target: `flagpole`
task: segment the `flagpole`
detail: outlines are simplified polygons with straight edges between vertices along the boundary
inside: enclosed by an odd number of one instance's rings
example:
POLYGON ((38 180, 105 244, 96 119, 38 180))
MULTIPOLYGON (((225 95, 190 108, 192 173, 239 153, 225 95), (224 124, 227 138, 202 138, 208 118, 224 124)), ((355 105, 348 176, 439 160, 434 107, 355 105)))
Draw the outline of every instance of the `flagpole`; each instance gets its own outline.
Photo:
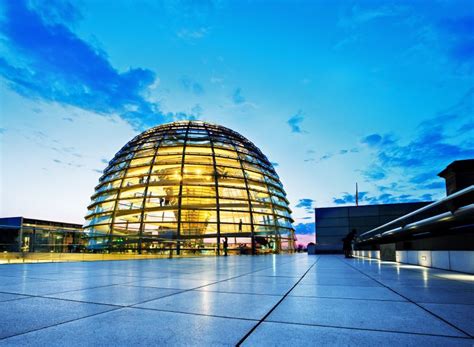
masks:
POLYGON ((356 191, 355 198, 356 206, 359 206, 358 201, 358 184, 356 181, 356 191))

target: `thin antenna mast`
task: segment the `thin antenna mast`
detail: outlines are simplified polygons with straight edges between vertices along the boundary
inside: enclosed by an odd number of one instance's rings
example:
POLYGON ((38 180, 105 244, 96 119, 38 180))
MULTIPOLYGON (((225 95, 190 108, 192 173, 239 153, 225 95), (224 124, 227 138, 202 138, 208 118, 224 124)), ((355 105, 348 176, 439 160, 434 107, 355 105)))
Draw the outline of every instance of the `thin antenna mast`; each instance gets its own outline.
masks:
POLYGON ((359 206, 358 201, 358 184, 356 181, 356 189, 355 198, 356 206, 359 206))

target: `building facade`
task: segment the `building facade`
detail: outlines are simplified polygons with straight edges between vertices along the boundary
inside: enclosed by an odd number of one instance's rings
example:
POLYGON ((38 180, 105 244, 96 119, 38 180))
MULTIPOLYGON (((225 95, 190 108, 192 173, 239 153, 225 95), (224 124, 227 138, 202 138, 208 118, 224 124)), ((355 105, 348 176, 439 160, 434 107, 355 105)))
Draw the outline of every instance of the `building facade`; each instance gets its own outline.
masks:
POLYGON ((355 230, 358 235, 395 219, 429 204, 431 202, 416 202, 410 203, 385 204, 360 206, 331 207, 315 208, 316 248, 316 252, 327 252, 331 253, 338 252, 342 252, 342 240, 350 231, 355 230))
POLYGON ((41 220, 21 217, 11 217, 7 218, 0 218, 0 252, 78 252, 82 250, 81 245, 81 238, 83 234, 82 225, 78 224, 41 220))

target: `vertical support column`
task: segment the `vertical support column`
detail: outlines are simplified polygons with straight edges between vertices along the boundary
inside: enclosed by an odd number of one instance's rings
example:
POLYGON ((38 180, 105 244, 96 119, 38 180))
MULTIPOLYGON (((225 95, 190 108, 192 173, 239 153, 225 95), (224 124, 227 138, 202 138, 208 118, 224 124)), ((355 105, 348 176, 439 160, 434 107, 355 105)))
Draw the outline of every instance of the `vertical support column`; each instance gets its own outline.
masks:
POLYGON ((158 152, 158 150, 163 140, 166 136, 167 132, 165 132, 165 133, 161 138, 157 144, 150 166, 149 170, 146 176, 147 178, 146 182, 145 183, 145 187, 141 210, 140 222, 138 246, 138 253, 142 255, 142 243, 143 233, 145 226, 144 220, 145 212, 145 207, 147 198, 148 190, 150 183, 150 178, 152 173, 153 167, 155 163, 158 152))
POLYGON ((237 155, 241 168, 244 179, 245 186, 247 193, 249 208, 250 217, 251 223, 251 250, 253 255, 257 254, 256 253, 255 235, 254 234, 255 231, 254 226, 254 222, 252 204, 248 182, 248 179, 246 175, 245 169, 243 165, 243 161, 241 155, 241 153, 239 152, 237 147, 233 141, 232 144, 237 154, 237 155))
POLYGON ((21 217, 20 220, 19 236, 17 237, 19 238, 18 243, 18 252, 22 252, 23 244, 23 217, 21 217))
POLYGON ((274 231, 276 247, 276 250, 279 254, 281 250, 281 236, 279 232, 279 226, 277 222, 277 215, 275 212, 275 207, 272 198, 273 194, 270 190, 269 184, 270 184, 267 180, 266 174, 262 171, 261 174, 263 175, 265 182, 268 194, 269 194, 270 204, 273 218, 274 222, 273 223, 274 227, 274 231))
MULTIPOLYGON (((127 176, 129 167, 132 160, 134 156, 132 155, 128 160, 127 158, 128 164, 124 171, 124 175, 122 176, 120 186, 116 189, 117 193, 114 206, 111 217, 112 221, 111 222, 108 238, 108 248, 109 254, 112 250, 113 238, 113 233, 115 222, 117 208, 120 200, 120 196, 123 186, 125 179, 127 176)), ((134 140, 131 140, 125 147, 125 148, 129 148, 132 144, 134 140)))
POLYGON ((182 157, 180 175, 180 184, 179 188, 178 205, 178 218, 177 239, 177 255, 181 254, 180 253, 180 248, 181 226, 181 211, 182 203, 183 181, 183 177, 185 161, 185 156, 186 146, 188 138, 188 135, 191 123, 189 120, 188 123, 186 130, 185 137, 183 145, 182 157))
POLYGON ((221 233, 220 228, 220 210, 219 195, 218 174, 215 155, 214 142, 211 133, 206 125, 204 123, 204 126, 208 134, 210 141, 211 145, 213 164, 214 180, 216 195, 215 193, 216 199, 216 204, 217 226, 217 255, 220 255, 220 244, 221 240, 220 233, 221 233))

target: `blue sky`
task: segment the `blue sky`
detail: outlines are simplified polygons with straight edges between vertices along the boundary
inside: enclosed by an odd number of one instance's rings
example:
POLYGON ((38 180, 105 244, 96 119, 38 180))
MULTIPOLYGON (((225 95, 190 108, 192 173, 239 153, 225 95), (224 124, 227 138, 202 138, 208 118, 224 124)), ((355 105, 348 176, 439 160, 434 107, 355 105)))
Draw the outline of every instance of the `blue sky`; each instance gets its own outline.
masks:
POLYGON ((274 163, 288 194, 299 233, 312 234, 313 207, 354 204, 355 181, 359 183, 360 201, 367 204, 438 199, 444 195, 443 181, 435 175, 453 160, 474 157, 473 114, 474 82, 474 6, 472 1, 202 1, 104 1, 15 0, 1 2, 0 15, 1 215, 20 215, 81 223, 91 194, 106 163, 134 135, 152 126, 179 119, 200 119, 230 127, 253 141, 274 163))

